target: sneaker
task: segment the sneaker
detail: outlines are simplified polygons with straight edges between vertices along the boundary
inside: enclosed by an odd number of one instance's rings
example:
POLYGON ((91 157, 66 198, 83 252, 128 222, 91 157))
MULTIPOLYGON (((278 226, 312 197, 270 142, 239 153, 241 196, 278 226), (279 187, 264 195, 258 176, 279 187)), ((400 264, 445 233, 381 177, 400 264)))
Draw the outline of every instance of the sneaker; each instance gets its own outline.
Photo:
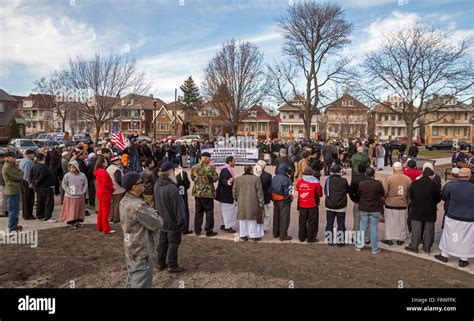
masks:
POLYGON ((355 250, 358 252, 361 252, 362 248, 356 247, 355 246, 355 250))
POLYGON ((440 254, 436 255, 435 254, 434 258, 444 263, 447 263, 448 262, 448 258, 443 256, 440 254))
POLYGON ((393 241, 391 240, 382 240, 380 241, 384 244, 388 244, 386 245, 392 246, 393 245, 393 241))
POLYGON ((401 246, 402 245, 404 244, 404 241, 397 241, 397 245, 401 246))
POLYGON ((288 241, 292 240, 292 237, 291 236, 288 236, 280 238, 280 241, 288 241))
POLYGON ((208 232, 207 234, 206 232, 206 237, 213 237, 219 234, 216 232, 208 232))
POLYGON ((226 233, 232 233, 232 234, 237 232, 233 229, 231 228, 229 228, 224 230, 226 233))
POLYGON ((380 248, 379 250, 378 250, 374 252, 371 253, 373 254, 377 254, 381 252, 380 248))
POLYGON ((44 222, 49 223, 57 223, 57 220, 50 218, 51 219, 44 220, 44 222))
POLYGON ((115 230, 111 230, 107 233, 105 234, 113 234, 117 232, 115 230))
POLYGON ((225 230, 225 225, 221 225, 220 228, 220 230, 225 230))
POLYGON ((469 261, 465 261, 460 259, 459 262, 459 267, 464 268, 462 267, 467 267, 469 265, 469 261))
POLYGON ((173 273, 180 273, 184 271, 186 269, 182 268, 184 267, 179 266, 172 268, 168 268, 168 272, 173 273))

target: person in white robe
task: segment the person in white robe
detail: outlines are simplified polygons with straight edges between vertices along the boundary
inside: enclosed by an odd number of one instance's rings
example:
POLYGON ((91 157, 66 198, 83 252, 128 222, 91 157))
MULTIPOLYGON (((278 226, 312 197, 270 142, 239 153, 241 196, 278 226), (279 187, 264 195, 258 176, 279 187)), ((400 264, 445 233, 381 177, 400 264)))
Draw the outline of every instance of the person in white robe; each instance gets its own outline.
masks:
POLYGON ((474 257, 474 185, 469 181, 471 174, 470 168, 462 168, 459 172, 459 180, 448 185, 444 192, 443 198, 449 202, 439 247, 442 253, 435 256, 436 259, 445 263, 447 262, 450 256, 459 257, 459 267, 467 267, 469 264, 469 259, 474 257))

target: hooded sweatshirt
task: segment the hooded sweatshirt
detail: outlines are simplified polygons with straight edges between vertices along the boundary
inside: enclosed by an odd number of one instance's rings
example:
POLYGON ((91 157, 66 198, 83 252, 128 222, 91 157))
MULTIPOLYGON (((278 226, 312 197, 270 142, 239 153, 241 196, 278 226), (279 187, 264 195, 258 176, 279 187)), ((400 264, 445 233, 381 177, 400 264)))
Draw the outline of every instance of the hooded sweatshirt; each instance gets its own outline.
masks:
POLYGON ((279 166, 276 172, 277 176, 273 177, 271 185, 272 201, 279 201, 283 200, 291 204, 293 198, 292 193, 292 182, 290 178, 286 174, 287 166, 279 166))
POLYGON ((62 185, 63 188, 67 197, 76 198, 80 198, 84 196, 87 191, 88 182, 85 174, 79 171, 79 166, 77 161, 71 161, 69 165, 73 165, 79 173, 77 174, 73 174, 70 172, 66 173, 63 178, 62 185))
POLYGON ((313 208, 319 205, 319 201, 323 194, 321 185, 319 180, 313 176, 303 175, 302 179, 299 179, 296 185, 296 188, 298 192, 298 196, 299 206, 302 208, 313 208))

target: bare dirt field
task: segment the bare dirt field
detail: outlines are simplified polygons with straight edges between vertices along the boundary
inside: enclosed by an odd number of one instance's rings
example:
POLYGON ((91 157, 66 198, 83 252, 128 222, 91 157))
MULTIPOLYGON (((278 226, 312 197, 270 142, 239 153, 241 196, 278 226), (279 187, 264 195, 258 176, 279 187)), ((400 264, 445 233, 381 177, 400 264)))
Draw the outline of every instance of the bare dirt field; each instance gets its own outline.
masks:
MULTIPOLYGON (((154 287, 167 288, 179 287, 198 288, 264 288, 269 287, 284 288, 288 287, 303 288, 397 288, 400 284, 407 288, 424 287, 474 287, 474 275, 434 262, 396 252, 387 251, 374 255, 367 249, 356 253, 351 245, 342 248, 318 244, 270 243, 236 242, 202 237, 188 236, 183 239, 180 249, 180 262, 186 269, 185 273, 175 274, 154 270, 154 287)), ((124 287, 126 274, 121 228, 116 226, 117 234, 105 236, 95 231, 95 226, 90 224, 81 229, 58 228, 39 230, 39 246, 33 249, 28 245, 3 245, 0 249, 0 287, 39 287, 43 288, 72 287, 124 287)))

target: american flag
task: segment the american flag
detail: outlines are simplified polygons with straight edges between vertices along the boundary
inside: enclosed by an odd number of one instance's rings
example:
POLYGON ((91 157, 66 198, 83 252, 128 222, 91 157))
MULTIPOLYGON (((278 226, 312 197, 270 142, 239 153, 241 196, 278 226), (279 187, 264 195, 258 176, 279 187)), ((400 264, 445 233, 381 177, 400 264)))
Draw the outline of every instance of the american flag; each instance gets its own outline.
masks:
POLYGON ((112 135, 111 137, 111 141, 120 152, 122 152, 126 147, 126 141, 120 129, 116 129, 112 135))

